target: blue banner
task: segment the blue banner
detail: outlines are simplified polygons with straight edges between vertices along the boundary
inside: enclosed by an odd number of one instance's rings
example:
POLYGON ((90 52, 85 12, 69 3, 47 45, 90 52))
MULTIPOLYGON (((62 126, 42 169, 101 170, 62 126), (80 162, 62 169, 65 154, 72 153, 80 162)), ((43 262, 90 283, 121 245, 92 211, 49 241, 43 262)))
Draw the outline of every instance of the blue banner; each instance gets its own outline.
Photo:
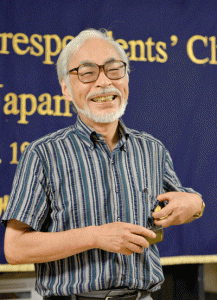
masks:
MULTIPOLYGON (((22 152, 29 143, 44 135, 73 124, 76 117, 63 97, 58 83, 55 64, 61 49, 81 31, 88 28, 106 28, 109 32, 121 45, 129 57, 131 69, 129 86, 130 92, 129 103, 123 119, 128 127, 147 132, 162 141, 171 154, 176 172, 184 187, 191 187, 203 195, 206 206, 204 216, 192 223, 166 229, 164 241, 158 245, 162 257, 201 256, 216 255, 217 228, 216 217, 216 207, 217 157, 216 153, 217 137, 217 103, 216 99, 217 83, 217 56, 216 52, 217 22, 217 0, 154 0, 120 1, 108 0, 64 1, 56 0, 52 1, 4 0, 1 3, 0 18, 0 177, 0 218, 4 213, 11 189, 16 167, 22 152)), ((4 227, 0 225, 0 264, 6 264, 3 249, 4 227)))

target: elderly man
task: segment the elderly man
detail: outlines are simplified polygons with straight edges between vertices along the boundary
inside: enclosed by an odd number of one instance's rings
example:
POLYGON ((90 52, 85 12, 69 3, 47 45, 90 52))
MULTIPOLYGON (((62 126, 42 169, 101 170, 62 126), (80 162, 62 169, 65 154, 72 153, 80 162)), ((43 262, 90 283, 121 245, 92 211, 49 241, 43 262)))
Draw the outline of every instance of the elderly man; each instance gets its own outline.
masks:
POLYGON ((155 234, 149 229, 156 224, 165 227, 189 222, 202 215, 204 204, 200 196, 192 189, 182 187, 173 169, 172 159, 162 143, 144 132, 140 132, 127 128, 120 119, 126 109, 128 97, 129 65, 127 57, 121 46, 102 32, 90 29, 82 32, 64 48, 57 62, 57 71, 63 94, 67 101, 71 102, 78 115, 75 125, 46 136, 30 144, 22 155, 17 170, 8 206, 2 221, 7 226, 5 238, 5 255, 10 264, 35 263, 37 277, 35 290, 46 299, 70 299, 76 295, 78 300, 118 298, 131 300, 140 299, 151 299, 150 293, 160 288, 164 279, 156 244, 149 243, 146 238, 155 239, 155 234), (158 202, 169 203, 160 211, 152 213, 158 202))

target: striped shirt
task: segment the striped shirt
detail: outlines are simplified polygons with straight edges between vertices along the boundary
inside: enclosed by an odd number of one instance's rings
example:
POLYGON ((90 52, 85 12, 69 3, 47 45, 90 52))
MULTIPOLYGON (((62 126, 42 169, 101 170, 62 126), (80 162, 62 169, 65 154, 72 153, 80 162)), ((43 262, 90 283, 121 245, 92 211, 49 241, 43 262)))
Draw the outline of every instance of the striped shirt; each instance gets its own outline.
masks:
MULTIPOLYGON (((35 231, 52 232, 58 232, 92 225, 99 226, 103 224, 118 221, 131 223, 143 226, 148 228, 153 225, 151 210, 155 204, 157 195, 169 191, 180 191, 195 192, 188 188, 183 188, 173 169, 173 165, 170 155, 162 143, 145 132, 140 132, 127 128, 121 120, 119 124, 119 140, 112 152, 100 134, 98 134, 81 121, 79 117, 74 125, 46 136, 30 144, 22 155, 17 168, 12 190, 6 211, 1 221, 5 226, 8 219, 16 219, 31 226, 35 231)), ((134 253, 130 256, 109 252, 99 249, 92 249, 61 260, 45 263, 36 264, 36 291, 43 296, 52 295, 71 295, 86 292, 124 286, 134 289, 155 291, 159 288, 164 279, 158 250, 156 245, 151 245, 141 254, 134 253)))

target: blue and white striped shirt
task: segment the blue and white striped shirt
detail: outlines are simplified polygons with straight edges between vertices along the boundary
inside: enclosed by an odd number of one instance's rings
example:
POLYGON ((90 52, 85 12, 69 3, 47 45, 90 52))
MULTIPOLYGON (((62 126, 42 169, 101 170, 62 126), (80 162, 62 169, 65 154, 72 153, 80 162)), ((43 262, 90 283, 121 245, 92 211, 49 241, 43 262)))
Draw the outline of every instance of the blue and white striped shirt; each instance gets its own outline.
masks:
MULTIPOLYGON (((120 138, 112 153, 102 137, 81 121, 79 117, 74 125, 46 136, 30 144, 24 152, 18 165, 7 209, 2 220, 5 226, 8 219, 16 219, 31 226, 36 231, 58 232, 92 225, 99 226, 103 224, 118 221, 127 222, 147 227, 153 225, 151 210, 155 204, 157 195, 167 191, 180 191, 195 192, 191 189, 183 188, 173 169, 172 159, 162 143, 146 133, 126 128, 120 120, 119 125, 120 138)), ((52 295, 69 295, 115 287, 126 286, 131 289, 148 290, 154 291, 158 289, 163 281, 163 276, 157 245, 152 245, 141 254, 134 253, 130 256, 107 252, 100 249, 92 249, 61 260, 46 263, 36 264, 36 291, 43 296, 52 295)))

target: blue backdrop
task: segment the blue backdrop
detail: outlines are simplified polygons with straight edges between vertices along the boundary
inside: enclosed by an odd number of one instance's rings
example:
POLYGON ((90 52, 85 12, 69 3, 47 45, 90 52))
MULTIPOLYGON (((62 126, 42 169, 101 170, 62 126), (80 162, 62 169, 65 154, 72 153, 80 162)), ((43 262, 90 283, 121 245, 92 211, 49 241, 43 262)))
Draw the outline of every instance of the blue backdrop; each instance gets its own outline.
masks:
MULTIPOLYGON (((217 242, 216 201, 217 164, 216 145, 216 127, 217 106, 216 102, 217 76, 216 38, 217 34, 217 0, 140 0, 132 1, 100 0, 72 1, 56 0, 50 1, 2 0, 0 14, 0 158, 0 217, 5 210, 15 171, 20 155, 28 143, 44 135, 74 123, 76 117, 62 98, 60 86, 58 84, 55 64, 62 47, 82 30, 89 28, 106 28, 122 46, 129 57, 131 67, 129 104, 123 119, 127 126, 150 133, 164 143, 170 152, 174 162, 175 169, 183 185, 194 189, 202 194, 206 205, 204 217, 190 224, 172 227, 165 230, 165 239, 159 246, 161 257, 172 256, 215 255, 217 242)), ((6 264, 3 251, 4 227, 0 225, 0 264, 6 264)))

